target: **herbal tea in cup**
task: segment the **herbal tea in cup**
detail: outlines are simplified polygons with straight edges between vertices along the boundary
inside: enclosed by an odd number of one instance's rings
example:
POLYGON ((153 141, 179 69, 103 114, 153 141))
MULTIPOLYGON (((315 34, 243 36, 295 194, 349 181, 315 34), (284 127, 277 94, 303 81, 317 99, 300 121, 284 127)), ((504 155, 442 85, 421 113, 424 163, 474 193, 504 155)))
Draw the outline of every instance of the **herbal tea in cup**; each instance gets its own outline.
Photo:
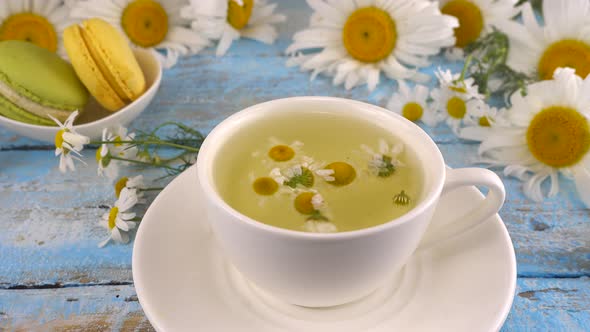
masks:
POLYGON ((318 110, 301 110, 295 123, 292 115, 278 114, 259 121, 231 138, 218 154, 215 178, 220 195, 231 207, 250 218, 269 225, 292 230, 322 233, 351 231, 383 224, 404 214, 415 206, 422 192, 422 169, 415 154, 408 145, 389 131, 367 122, 361 122, 343 114, 322 113, 318 110))
POLYGON ((483 222, 501 208, 505 193, 501 180, 491 171, 477 168, 449 169, 436 145, 424 131, 404 118, 380 107, 352 100, 324 97, 292 97, 254 105, 229 117, 213 129, 202 144, 197 161, 198 183, 206 201, 206 216, 222 253, 247 279, 265 291, 289 303, 310 307, 334 306, 357 300, 392 280, 423 240, 428 244, 449 239, 460 241, 460 234, 483 222), (458 215, 444 223, 444 233, 435 228, 436 237, 425 236, 440 197, 456 187, 479 185, 489 188, 487 196, 466 215, 458 215))

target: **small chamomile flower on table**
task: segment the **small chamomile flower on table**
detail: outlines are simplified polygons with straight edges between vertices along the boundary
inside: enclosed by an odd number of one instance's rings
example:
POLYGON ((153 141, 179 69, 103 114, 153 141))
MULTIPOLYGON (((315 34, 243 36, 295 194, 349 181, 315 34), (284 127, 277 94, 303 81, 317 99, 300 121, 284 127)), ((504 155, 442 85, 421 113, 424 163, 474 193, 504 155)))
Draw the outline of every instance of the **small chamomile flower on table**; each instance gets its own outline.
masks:
POLYGON ((85 144, 90 142, 89 138, 76 132, 73 123, 78 114, 78 111, 74 111, 63 123, 49 115, 56 123, 60 129, 56 134, 55 139, 55 156, 60 156, 59 167, 60 171, 64 173, 68 170, 75 171, 74 159, 82 162, 80 153, 83 149, 85 144))
POLYGON ((528 86, 528 94, 524 97, 518 92, 511 97, 512 107, 506 116, 507 124, 495 126, 489 136, 480 144, 479 151, 483 162, 492 166, 503 167, 505 175, 514 176, 524 181, 523 190, 528 197, 536 201, 542 200, 544 196, 541 186, 546 180, 550 180, 549 198, 559 192, 559 179, 558 174, 562 173, 568 177, 573 177, 579 196, 586 206, 590 207, 590 137, 590 78, 582 79, 570 68, 555 70, 554 79, 534 83, 528 86))
MULTIPOLYGON (((97 172, 99 176, 104 176, 111 180, 117 178, 119 171, 119 167, 117 161, 112 159, 112 151, 107 143, 103 143, 98 148, 95 155, 97 164, 98 165, 97 172)), ((108 138, 108 129, 104 128, 102 134, 102 142, 113 141, 108 138)))
POLYGON ((410 88, 404 80, 398 80, 398 91, 392 95, 386 106, 388 109, 401 115, 407 119, 414 122, 421 121, 431 127, 435 127, 437 124, 437 118, 427 102, 430 92, 429 88, 425 86, 417 84, 410 88))
POLYGON ((430 77, 416 70, 430 64, 428 57, 439 53, 442 48, 454 45, 453 28, 458 27, 458 21, 453 17, 442 15, 436 3, 424 0, 390 0, 384 1, 372 0, 362 1, 344 0, 338 1, 308 0, 308 4, 315 10, 309 27, 296 33, 293 38, 294 42, 285 51, 294 56, 289 59, 287 65, 298 65, 303 70, 312 72, 312 79, 321 73, 332 76, 334 85, 344 85, 347 90, 359 85, 366 84, 370 92, 379 84, 381 72, 391 79, 405 79, 417 81, 426 81, 430 77))
POLYGON ((112 240, 116 243, 125 243, 129 242, 129 237, 128 232, 136 227, 136 214, 130 211, 137 203, 138 199, 135 190, 126 188, 123 188, 118 199, 108 213, 104 214, 99 224, 109 231, 109 236, 103 241, 99 243, 99 247, 103 247, 112 240))
POLYGON ((539 23, 530 3, 525 2, 522 7, 522 24, 514 22, 506 29, 502 29, 510 39, 510 45, 507 63, 513 69, 541 80, 547 80, 552 78, 556 68, 563 67, 574 68, 580 77, 585 78, 590 72, 590 24, 588 20, 590 13, 590 3, 586 0, 546 0, 542 2, 544 26, 539 23))
POLYGON ((478 141, 480 142, 487 138, 490 133, 493 129, 492 127, 505 125, 508 123, 506 119, 509 111, 505 108, 500 108, 492 107, 485 103, 481 103, 480 107, 472 108, 466 117, 464 122, 465 126, 459 130, 458 135, 461 138, 468 140, 478 141))
POLYGON ((432 104, 438 120, 445 120, 456 135, 460 129, 467 114, 477 112, 476 108, 483 107, 483 96, 478 93, 477 86, 473 84, 473 78, 464 79, 462 74, 453 74, 448 70, 444 71, 439 68, 435 73, 439 81, 440 86, 431 91, 432 104))
POLYGON ((103 140, 114 142, 110 147, 112 154, 121 158, 129 159, 137 157, 138 150, 136 146, 127 142, 133 141, 135 138, 135 133, 129 133, 127 128, 122 126, 118 126, 112 130, 108 130, 106 137, 103 137, 103 140))
POLYGON ((216 52, 217 56, 222 56, 228 51, 233 41, 242 37, 256 40, 268 44, 273 44, 278 35, 275 25, 286 20, 285 15, 275 13, 276 4, 265 0, 191 0, 189 6, 185 6, 182 10, 182 16, 191 21, 192 29, 204 34, 211 39, 218 40, 216 52))
POLYGON ((454 33, 456 40, 454 47, 445 51, 445 56, 447 60, 454 61, 463 59, 464 55, 463 48, 494 29, 501 29, 511 22, 511 19, 517 15, 520 11, 515 7, 517 0, 443 0, 439 2, 441 12, 446 15, 452 16, 457 18, 459 22, 459 26, 454 29, 454 33))
POLYGON ((114 186, 115 192, 115 197, 119 198, 123 189, 125 188, 135 190, 139 199, 142 195, 142 190, 146 189, 143 175, 138 175, 133 177, 122 177, 116 182, 114 186))
POLYGON ((150 50, 161 62, 166 69, 175 65, 179 56, 183 56, 195 54, 210 45, 210 41, 204 34, 186 27, 188 21, 180 16, 180 10, 187 3, 182 0, 84 0, 71 2, 71 17, 78 19, 86 19, 94 17, 101 18, 121 30, 133 46, 150 50))
POLYGON ((20 0, 4 0, 0 2, 0 41, 7 40, 21 40, 28 41, 58 54, 63 57, 67 56, 62 41, 63 30, 73 22, 69 16, 69 8, 59 0, 34 0, 30 1, 20 0))

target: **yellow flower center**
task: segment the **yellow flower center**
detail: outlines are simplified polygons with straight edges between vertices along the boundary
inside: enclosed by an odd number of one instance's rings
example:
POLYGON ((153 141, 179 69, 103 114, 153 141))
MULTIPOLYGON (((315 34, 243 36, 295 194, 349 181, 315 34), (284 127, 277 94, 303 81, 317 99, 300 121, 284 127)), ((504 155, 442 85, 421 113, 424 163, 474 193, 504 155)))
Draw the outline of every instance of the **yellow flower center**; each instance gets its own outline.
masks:
POLYGON ((478 6, 477 6, 472 2, 468 0, 451 0, 442 7, 441 12, 444 14, 456 17, 459 22, 459 26, 453 30, 456 38, 456 46, 462 48, 478 39, 483 29, 484 21, 482 14, 478 6))
POLYGON ((395 23, 389 14, 385 11, 375 7, 365 7, 356 10, 349 16, 344 26, 342 36, 344 45, 350 56, 362 62, 370 63, 377 62, 389 56, 394 49, 397 39, 397 32, 395 23))
POLYGON ((63 147, 64 140, 63 135, 66 131, 67 133, 67 129, 61 129, 56 133, 55 140, 54 140, 56 148, 61 149, 65 152, 62 153, 66 154, 69 153, 69 149, 63 147))
POLYGON ((284 145, 276 145, 269 150, 268 155, 270 158, 276 161, 280 162, 287 161, 293 158, 295 154, 295 152, 291 147, 284 145))
POLYGON ((120 196, 121 191, 127 186, 128 181, 128 177, 122 177, 116 182, 114 186, 116 198, 119 198, 120 196))
POLYGON ((123 146, 122 145, 122 138, 120 136, 116 136, 113 141, 114 142, 116 143, 112 144, 117 147, 123 146))
POLYGON ((487 116, 483 116, 479 118, 478 121, 479 126, 484 127, 490 127, 491 125, 489 120, 487 116))
POLYGON ((325 169, 333 170, 335 172, 331 175, 334 177, 334 181, 328 182, 334 185, 341 186, 350 184, 356 177, 356 172, 354 168, 350 164, 343 162, 334 162, 327 165, 325 169))
POLYGON ((545 80, 552 79, 555 69, 562 67, 569 67, 575 69, 577 75, 584 78, 590 73, 590 45, 577 40, 562 40, 552 44, 544 51, 538 64, 538 73, 540 78, 545 80))
POLYGON ((121 22, 123 29, 131 41, 135 44, 144 47, 152 47, 161 43, 166 37, 168 30, 168 16, 165 10, 158 2, 151 0, 135 0, 128 5, 123 12, 121 22))
POLYGON ((404 105, 404 106, 402 110, 402 115, 407 119, 411 121, 415 121, 419 120, 422 116, 424 111, 422 106, 419 104, 415 102, 411 102, 404 105))
POLYGON ((112 207, 109 213, 108 221, 108 225, 110 231, 111 230, 116 226, 116 218, 118 214, 119 210, 118 207, 112 207))
POLYGON ((300 194, 295 198, 294 205, 295 209, 302 214, 304 214, 309 215, 314 213, 315 209, 312 203, 312 199, 315 194, 311 192, 304 192, 300 194))
POLYGON ((465 101, 460 98, 456 96, 454 96, 447 101, 447 111, 449 115, 453 118, 457 119, 461 119, 465 116, 467 107, 465 101))
POLYGON ((0 27, 0 41, 7 40, 21 40, 30 42, 47 49, 53 52, 57 51, 58 43, 58 38, 55 28, 45 17, 31 13, 18 13, 10 16, 6 18, 0 27))
POLYGON ((256 179, 253 184, 253 188, 256 193, 260 195, 265 195, 265 196, 274 194, 278 189, 278 183, 273 179, 269 177, 261 177, 257 179, 256 179))
POLYGON ((227 20, 230 25, 236 29, 239 30, 243 28, 247 25, 249 20, 251 16, 254 5, 254 0, 242 0, 243 4, 241 7, 235 0, 230 0, 228 4, 227 20))
POLYGON ((588 124, 588 120, 574 109, 567 107, 557 106, 553 106, 542 110, 532 120, 527 130, 526 138, 529 150, 537 160, 547 165, 558 168, 571 166, 579 162, 588 151, 590 147, 590 129, 588 124))

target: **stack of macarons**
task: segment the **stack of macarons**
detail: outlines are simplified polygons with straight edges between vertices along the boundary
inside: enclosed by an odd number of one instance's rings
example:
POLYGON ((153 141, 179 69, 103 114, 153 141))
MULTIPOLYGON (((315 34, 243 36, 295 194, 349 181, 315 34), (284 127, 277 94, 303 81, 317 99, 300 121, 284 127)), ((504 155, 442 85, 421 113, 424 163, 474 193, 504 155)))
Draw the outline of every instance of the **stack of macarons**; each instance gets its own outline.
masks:
POLYGON ((63 122, 75 110, 83 111, 89 99, 89 93, 106 109, 112 112, 116 112, 141 96, 146 89, 146 82, 142 71, 128 43, 122 34, 106 22, 99 19, 91 19, 69 27, 64 31, 64 42, 71 64, 67 62, 54 53, 28 42, 11 40, 0 42, 0 115, 18 121, 31 124, 49 126, 56 125, 52 117, 63 122))

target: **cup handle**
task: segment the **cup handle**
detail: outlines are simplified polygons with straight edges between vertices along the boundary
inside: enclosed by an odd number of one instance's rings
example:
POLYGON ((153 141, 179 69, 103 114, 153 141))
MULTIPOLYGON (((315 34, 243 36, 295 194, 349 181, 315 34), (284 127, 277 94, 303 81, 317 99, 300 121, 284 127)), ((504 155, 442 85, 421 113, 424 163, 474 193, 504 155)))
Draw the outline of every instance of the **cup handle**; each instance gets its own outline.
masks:
POLYGON ((488 169, 478 168, 468 168, 454 169, 446 168, 446 177, 441 196, 459 187, 477 185, 486 187, 489 189, 485 199, 478 204, 467 213, 461 216, 454 218, 443 226, 440 226, 428 231, 431 236, 426 236, 419 246, 419 250, 428 249, 434 245, 457 237, 473 229, 481 224, 499 211, 503 204, 505 199, 505 189, 501 180, 498 175, 488 169), (464 220, 469 220, 469 223, 459 223, 464 220))

